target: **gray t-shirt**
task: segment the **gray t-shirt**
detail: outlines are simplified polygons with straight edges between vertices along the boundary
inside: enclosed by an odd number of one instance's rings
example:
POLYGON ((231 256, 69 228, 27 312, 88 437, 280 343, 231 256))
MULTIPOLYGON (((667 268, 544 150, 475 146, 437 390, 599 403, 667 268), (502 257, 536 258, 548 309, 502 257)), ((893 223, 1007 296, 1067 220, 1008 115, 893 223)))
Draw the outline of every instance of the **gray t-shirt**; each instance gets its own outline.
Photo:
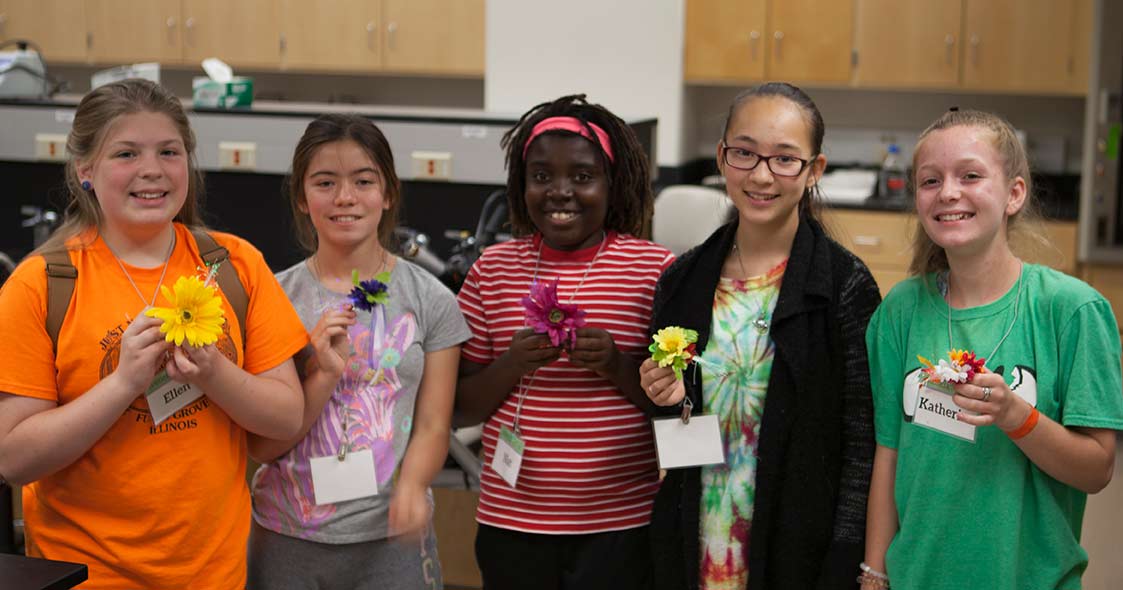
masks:
MULTIPOLYGON (((426 270, 399 258, 389 281, 389 301, 370 312, 359 310, 356 323, 349 330, 354 352, 327 405, 305 438, 286 454, 258 469, 253 482, 254 518, 261 526, 282 534, 323 543, 351 543, 386 538, 389 501, 410 436, 418 388, 423 374, 425 353, 459 345, 471 335, 452 293, 426 270), (344 441, 343 423, 347 412, 347 436, 352 451, 372 450, 379 494, 375 496, 316 506, 310 467, 311 458, 335 455, 344 441)), ((315 326, 325 309, 345 305, 348 297, 323 289, 303 261, 276 275, 309 332, 315 326)), ((302 369, 313 350, 308 346, 296 356, 297 369, 302 369)))

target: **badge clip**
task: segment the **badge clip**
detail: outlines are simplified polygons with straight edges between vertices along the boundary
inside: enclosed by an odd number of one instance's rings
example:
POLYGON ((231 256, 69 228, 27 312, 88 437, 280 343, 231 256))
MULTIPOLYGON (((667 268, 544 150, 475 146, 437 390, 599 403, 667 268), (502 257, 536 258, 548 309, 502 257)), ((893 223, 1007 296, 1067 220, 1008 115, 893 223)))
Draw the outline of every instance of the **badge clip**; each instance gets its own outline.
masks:
POLYGON ((684 424, 689 424, 693 406, 693 404, 689 397, 685 397, 683 402, 683 406, 681 414, 681 419, 684 424))
POLYGON ((338 461, 342 462, 345 461, 349 447, 349 442, 345 442, 341 443, 337 456, 338 461))

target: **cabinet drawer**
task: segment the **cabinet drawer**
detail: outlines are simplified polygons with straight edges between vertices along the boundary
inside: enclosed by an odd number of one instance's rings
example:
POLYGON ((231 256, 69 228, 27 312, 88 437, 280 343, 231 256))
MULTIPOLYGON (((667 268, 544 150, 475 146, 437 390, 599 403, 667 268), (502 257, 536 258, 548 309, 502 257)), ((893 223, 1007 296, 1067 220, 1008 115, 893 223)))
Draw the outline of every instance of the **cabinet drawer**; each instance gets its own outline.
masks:
POLYGON ((1048 244, 1042 244, 1037 241, 1020 238, 1015 232, 1012 245, 1016 252, 1027 261, 1048 266, 1065 273, 1072 275, 1077 275, 1077 222, 1053 222, 1043 223, 1048 244))
POLYGON ((830 209, 823 212, 823 218, 833 238, 860 258, 870 267, 877 267, 884 270, 907 270, 910 255, 911 237, 914 223, 913 216, 907 213, 893 212, 830 209))

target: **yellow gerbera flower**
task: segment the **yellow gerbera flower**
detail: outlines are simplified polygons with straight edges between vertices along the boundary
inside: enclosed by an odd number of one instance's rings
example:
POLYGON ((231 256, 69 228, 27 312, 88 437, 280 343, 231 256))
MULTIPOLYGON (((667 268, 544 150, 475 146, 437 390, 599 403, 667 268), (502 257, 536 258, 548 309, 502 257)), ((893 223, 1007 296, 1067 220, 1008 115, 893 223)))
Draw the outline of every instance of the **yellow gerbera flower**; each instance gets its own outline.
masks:
POLYGON ((681 355, 691 343, 688 339, 685 329, 675 326, 670 326, 659 331, 653 336, 653 340, 657 343, 659 349, 671 355, 681 355))
POLYGON ((165 298, 172 302, 172 307, 154 307, 147 310, 144 315, 164 320, 159 332, 165 334, 166 341, 173 342, 179 347, 185 340, 192 346, 199 347, 215 343, 221 334, 224 321, 224 310, 221 297, 217 295, 216 288, 208 285, 196 277, 180 277, 171 289, 162 285, 161 290, 165 298))

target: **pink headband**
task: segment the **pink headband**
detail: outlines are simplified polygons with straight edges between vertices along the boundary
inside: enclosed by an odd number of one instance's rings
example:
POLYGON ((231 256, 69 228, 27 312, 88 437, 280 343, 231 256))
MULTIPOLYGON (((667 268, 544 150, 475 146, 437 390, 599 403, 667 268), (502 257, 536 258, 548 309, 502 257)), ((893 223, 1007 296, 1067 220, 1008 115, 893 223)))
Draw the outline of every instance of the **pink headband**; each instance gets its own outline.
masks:
POLYGON ((524 160, 531 142, 540 135, 548 131, 561 130, 572 132, 582 136, 600 146, 602 150, 610 162, 614 162, 614 155, 608 134, 599 126, 591 122, 586 125, 576 118, 567 116, 557 116, 544 119, 534 126, 524 146, 523 153, 524 160), (595 136, 589 133, 589 128, 591 128, 595 136))

